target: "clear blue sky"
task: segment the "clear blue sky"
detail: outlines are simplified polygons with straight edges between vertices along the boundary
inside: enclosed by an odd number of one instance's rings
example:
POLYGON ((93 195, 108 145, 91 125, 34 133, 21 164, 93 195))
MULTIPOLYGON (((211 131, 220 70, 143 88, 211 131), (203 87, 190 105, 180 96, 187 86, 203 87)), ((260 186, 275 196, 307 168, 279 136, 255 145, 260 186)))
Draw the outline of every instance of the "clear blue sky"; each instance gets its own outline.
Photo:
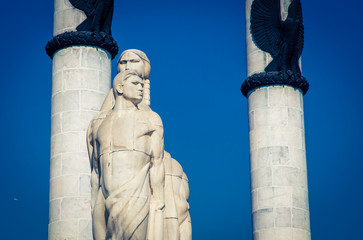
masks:
MULTIPOLYGON (((176 1, 148 0, 130 1, 116 0, 112 30, 121 50, 135 48, 145 51, 151 61, 151 96, 152 108, 163 118, 166 149, 182 164, 190 180, 190 200, 194 239, 251 239, 252 231, 250 209, 249 152, 247 102, 238 89, 246 76, 244 0, 193 0, 176 1)), ((359 0, 344 1, 338 0, 302 1, 306 34, 303 56, 303 74, 309 80, 311 88, 304 98, 309 191, 312 239, 360 239, 363 210, 363 106, 362 94, 363 42, 363 2, 359 0)), ((0 225, 1 239, 47 239, 50 144, 51 77, 52 61, 45 53, 45 43, 52 38, 53 14, 53 2, 49 0, 28 1, 19 0, 3 3, 0 12, 1 32, 1 90, 0 101, 2 112, 0 120, 1 125, 0 146, 2 161, 0 180, 2 184, 0 203, 0 225)), ((115 59, 112 63, 114 77, 116 64, 115 59)))

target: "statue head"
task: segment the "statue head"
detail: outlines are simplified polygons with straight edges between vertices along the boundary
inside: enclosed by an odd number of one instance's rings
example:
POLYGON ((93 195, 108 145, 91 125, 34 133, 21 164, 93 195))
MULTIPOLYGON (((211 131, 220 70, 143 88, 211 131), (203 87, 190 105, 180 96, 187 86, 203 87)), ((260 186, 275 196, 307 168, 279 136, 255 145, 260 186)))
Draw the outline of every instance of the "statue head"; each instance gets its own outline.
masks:
POLYGON ((123 52, 118 60, 117 65, 117 71, 118 73, 122 72, 126 70, 133 70, 137 72, 139 76, 140 76, 145 79, 149 79, 151 67, 150 62, 145 53, 139 50, 135 49, 128 49, 123 52))
POLYGON ((113 89, 115 98, 122 97, 136 105, 140 103, 143 99, 143 86, 144 88, 143 80, 136 71, 132 70, 125 70, 115 76, 113 83, 113 89))

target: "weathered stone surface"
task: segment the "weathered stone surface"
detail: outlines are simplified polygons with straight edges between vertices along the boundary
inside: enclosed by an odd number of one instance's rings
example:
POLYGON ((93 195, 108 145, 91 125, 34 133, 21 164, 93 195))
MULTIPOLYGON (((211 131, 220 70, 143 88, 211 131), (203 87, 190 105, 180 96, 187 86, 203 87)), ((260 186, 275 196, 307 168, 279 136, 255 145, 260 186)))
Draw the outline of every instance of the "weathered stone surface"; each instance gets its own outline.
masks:
MULTIPOLYGON (((105 239, 107 231, 107 238, 118 239, 127 239, 131 238, 144 239, 191 239, 191 225, 188 200, 189 196, 188 180, 179 163, 164 151, 163 128, 160 117, 149 108, 150 97, 143 94, 149 94, 149 84, 143 84, 148 81, 150 70, 150 63, 145 54, 138 50, 126 50, 121 56, 118 62, 118 73, 113 82, 113 89, 106 98, 100 112, 91 120, 87 134, 87 141, 90 160, 92 167, 91 180, 92 184, 93 232, 95 240, 105 239), (96 172, 94 167, 101 168, 96 172), (99 183, 98 179, 103 179, 99 183)), ((81 98, 82 105, 90 109, 94 108, 97 101, 92 102, 96 97, 93 91, 82 91, 81 98)), ((98 63, 99 58, 91 58, 81 62, 84 67, 95 67, 98 63)), ((80 181, 85 182, 89 181, 89 176, 81 176, 80 181)), ((81 195, 85 189, 80 188, 81 195)))
POLYGON ((53 57, 52 119, 51 142, 50 197, 49 220, 49 239, 73 239, 77 240, 84 239, 92 239, 91 223, 90 182, 90 166, 85 138, 89 122, 100 108, 104 98, 110 89, 111 82, 109 66, 111 62, 110 55, 100 48, 75 46, 60 50, 53 57), (91 53, 93 57, 98 54, 100 61, 97 68, 81 68, 81 56, 87 58, 87 53, 91 53), (89 102, 83 99, 86 97, 85 92, 93 92, 89 102))
POLYGON ((306 240, 310 239, 309 228, 309 210, 307 184, 306 162, 304 128, 302 96, 300 91, 287 86, 260 87, 251 92, 248 99, 249 105, 250 160, 251 172, 252 203, 254 234, 254 238, 267 240, 284 239, 295 239, 300 238, 306 240), (295 229, 303 230, 306 232, 295 231, 295 229))

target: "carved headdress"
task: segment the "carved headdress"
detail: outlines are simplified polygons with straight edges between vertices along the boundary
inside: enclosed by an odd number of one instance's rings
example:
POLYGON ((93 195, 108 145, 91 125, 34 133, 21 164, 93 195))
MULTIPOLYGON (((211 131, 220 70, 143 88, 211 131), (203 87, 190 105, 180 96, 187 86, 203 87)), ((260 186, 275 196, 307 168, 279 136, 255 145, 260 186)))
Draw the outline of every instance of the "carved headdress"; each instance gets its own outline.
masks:
POLYGON ((150 106, 150 80, 149 80, 151 68, 150 62, 146 54, 143 52, 139 50, 135 49, 128 49, 121 53, 117 63, 117 72, 120 72, 120 62, 122 58, 126 53, 131 52, 133 53, 142 59, 144 64, 144 77, 143 75, 144 81, 144 96, 143 101, 146 105, 150 106))
MULTIPOLYGON (((150 62, 146 54, 143 52, 139 50, 135 49, 130 49, 123 51, 117 62, 117 71, 119 74, 121 70, 119 64, 121 59, 127 52, 131 52, 133 53, 142 59, 144 64, 144 76, 142 76, 144 79, 144 94, 143 103, 147 105, 148 106, 150 106, 150 80, 149 80, 151 68, 150 62)), ((107 111, 112 109, 115 103, 115 97, 112 88, 105 99, 100 111, 107 111)))

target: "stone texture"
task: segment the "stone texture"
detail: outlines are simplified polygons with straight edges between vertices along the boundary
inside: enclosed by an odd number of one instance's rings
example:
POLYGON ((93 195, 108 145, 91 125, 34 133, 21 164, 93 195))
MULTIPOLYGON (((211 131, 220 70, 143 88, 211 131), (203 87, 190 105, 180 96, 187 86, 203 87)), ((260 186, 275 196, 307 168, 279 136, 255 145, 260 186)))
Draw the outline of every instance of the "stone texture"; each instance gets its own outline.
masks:
POLYGON ((56 199, 49 202, 49 207, 49 223, 51 223, 59 220, 60 218, 60 204, 61 200, 60 199, 56 199))
POLYGON ((48 239, 51 240, 77 240, 78 230, 78 221, 76 220, 70 220, 66 221, 57 221, 49 224, 48 227, 48 239))
POLYGON ((61 214, 61 218, 62 220, 71 219, 90 219, 91 217, 90 204, 90 198, 88 197, 66 197, 62 199, 61 204, 61 210, 62 208, 61 214))
POLYGON ((86 18, 85 14, 81 11, 77 9, 74 8, 68 0, 55 0, 54 3, 54 26, 53 33, 54 31, 54 36, 67 31, 75 31, 75 28, 86 18))
POLYGON ((301 91, 288 86, 271 86, 256 89, 250 93, 248 98, 249 104, 249 119, 251 182, 254 235, 261 239, 271 240, 280 239, 310 239, 309 218, 305 145, 303 112, 302 95, 301 91), (295 229, 303 230, 306 232, 296 231, 295 229))
POLYGON ((79 221, 79 225, 78 232, 79 232, 78 236, 78 240, 91 240, 92 238, 92 221, 88 220, 81 220, 79 221))
MULTIPOLYGON (((93 116, 99 111, 103 101, 111 86, 110 69, 111 58, 110 54, 96 47, 76 46, 59 50, 53 57, 52 106, 51 151, 49 223, 49 239, 74 239, 92 239, 91 223, 90 184, 90 167, 85 138, 88 125, 93 116), (88 54, 93 59, 98 57, 98 65, 81 66, 82 58, 88 58, 88 54), (91 99, 86 101, 87 96, 91 99)), ((55 0, 56 14, 65 14, 70 8, 68 0, 55 0)), ((68 29, 72 20, 72 16, 67 23, 55 23, 61 31, 68 29)))
POLYGON ((73 196, 77 196, 78 194, 78 176, 70 175, 64 175, 54 178, 50 179, 50 200, 66 197, 73 196))
POLYGON ((263 209, 256 211, 252 213, 253 219, 253 225, 254 231, 262 229, 270 228, 274 227, 274 216, 273 209, 269 208, 271 209, 263 209))
MULTIPOLYGON (((90 121, 86 138, 91 164, 100 168, 98 172, 92 170, 92 177, 85 175, 80 176, 80 194, 88 194, 85 184, 91 180, 91 186, 93 214, 93 232, 95 240, 111 239, 191 239, 191 223, 188 204, 189 192, 188 180, 180 164, 164 150, 163 129, 160 117, 149 108, 149 98, 143 96, 149 94, 149 86, 145 83, 150 73, 150 64, 145 54, 138 50, 127 50, 122 53, 117 67, 118 73, 113 82, 113 89, 106 98, 100 112, 90 121), (99 183, 98 179, 103 179, 99 183)), ((97 103, 97 91, 81 91, 81 105, 92 110, 97 103)), ((96 67, 99 63, 99 59, 96 55, 89 58, 82 58, 82 67, 96 67)))

